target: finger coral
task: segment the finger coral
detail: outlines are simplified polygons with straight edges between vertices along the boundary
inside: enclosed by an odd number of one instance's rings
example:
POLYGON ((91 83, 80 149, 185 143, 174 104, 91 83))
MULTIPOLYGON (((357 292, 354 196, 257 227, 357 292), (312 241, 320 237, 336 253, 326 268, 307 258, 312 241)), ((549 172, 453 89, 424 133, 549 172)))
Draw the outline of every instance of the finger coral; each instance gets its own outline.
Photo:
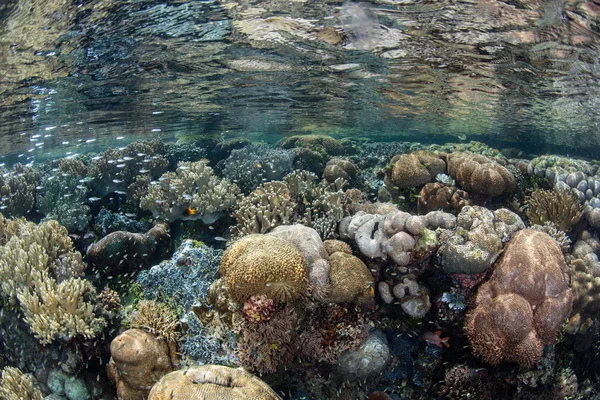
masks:
POLYGON ((203 365, 172 372, 164 376, 152 389, 147 400, 180 400, 203 399, 239 400, 280 400, 279 396, 264 382, 246 371, 218 365, 203 365))
POLYGON ((68 237, 66 229, 53 220, 46 221, 38 225, 22 220, 7 221, 0 217, 0 224, 6 238, 4 246, 0 247, 0 293, 8 304, 18 305, 32 331, 41 344, 47 344, 56 339, 67 340, 78 335, 88 338, 92 338, 101 331, 105 324, 104 319, 96 316, 94 312, 95 289, 89 282, 77 277, 84 269, 80 261, 82 257, 73 251, 71 239, 68 237), (59 257, 67 257, 70 261, 63 263, 55 263, 59 257))
POLYGON ((208 161, 204 160, 196 162, 180 162, 176 172, 167 172, 157 181, 150 182, 147 194, 140 199, 140 207, 151 211, 155 217, 160 217, 172 222, 178 219, 200 219, 207 224, 214 223, 223 211, 228 210, 234 203, 239 190, 235 184, 231 184, 227 179, 220 179, 214 175, 213 170, 208 165, 208 161))
POLYGON ((6 367, 0 375, 0 398, 4 400, 22 400, 26 399, 31 400, 42 400, 43 396, 39 389, 35 388, 30 377, 22 373, 18 368, 6 367))
POLYGON ((583 213, 583 209, 578 197, 570 190, 538 190, 533 191, 527 202, 528 206, 526 213, 532 225, 535 224, 542 225, 547 222, 552 222, 561 231, 568 232, 578 223, 581 218, 583 213))
POLYGON ((491 279, 479 288, 475 302, 476 306, 467 317, 465 324, 465 331, 475 353, 491 364, 496 365, 503 361, 514 362, 524 366, 532 366, 540 361, 544 345, 553 343, 557 337, 562 323, 571 311, 573 295, 570 288, 566 265, 559 244, 547 234, 529 229, 524 229, 515 234, 506 247, 503 256, 497 263, 491 279))
POLYGON ((219 272, 225 277, 227 291, 230 297, 236 301, 242 303, 250 296, 264 294, 277 302, 289 302, 294 300, 305 290, 307 283, 307 265, 304 257, 296 247, 289 241, 272 236, 254 234, 245 237, 235 242, 227 249, 223 255, 219 272))

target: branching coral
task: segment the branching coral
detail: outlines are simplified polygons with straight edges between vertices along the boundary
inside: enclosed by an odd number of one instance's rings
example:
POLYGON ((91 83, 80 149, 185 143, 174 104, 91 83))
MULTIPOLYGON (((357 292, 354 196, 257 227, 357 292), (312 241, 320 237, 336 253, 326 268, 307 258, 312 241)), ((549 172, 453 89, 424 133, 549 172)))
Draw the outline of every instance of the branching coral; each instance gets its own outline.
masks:
POLYGON ((76 277, 83 269, 80 262, 81 258, 73 251, 71 239, 67 235, 67 231, 55 221, 46 221, 38 225, 21 220, 13 221, 4 220, 2 224, 6 238, 6 244, 0 248, 0 280, 2 281, 0 293, 8 304, 18 305, 36 338, 44 345, 57 338, 66 339, 79 335, 89 338, 93 337, 103 328, 105 321, 94 314, 95 289, 89 282, 76 277), (70 261, 61 264, 55 262, 60 256, 70 258, 70 261))
POLYGON ((224 179, 222 180, 215 176, 212 169, 208 165, 208 161, 204 160, 196 162, 180 162, 176 172, 168 172, 161 176, 158 181, 151 182, 147 193, 140 201, 140 208, 151 210, 155 217, 161 217, 169 221, 180 219, 200 219, 205 223, 210 224, 215 222, 222 212, 230 208, 234 203, 239 190, 237 186, 224 179))
POLYGON ((128 323, 130 327, 142 329, 147 331, 159 338, 172 342, 176 341, 179 336, 179 332, 177 331, 178 317, 176 313, 164 304, 151 300, 143 300, 138 303, 137 309, 129 318, 128 323))
POLYGON ((565 232, 569 232, 572 228, 572 226, 578 223, 582 216, 583 210, 577 195, 568 190, 534 190, 528 200, 527 216, 532 224, 542 225, 546 222, 550 221, 559 229, 565 232))
POLYGON ((18 368, 6 367, 0 375, 0 398, 4 400, 42 400, 43 396, 40 390, 34 386, 30 377, 22 373, 18 368))
POLYGON ((296 205, 286 184, 282 182, 275 181, 262 184, 249 195, 240 200, 236 205, 233 215, 237 222, 236 226, 232 227, 232 232, 235 237, 240 237, 256 233, 265 233, 270 229, 276 226, 291 223, 296 205))

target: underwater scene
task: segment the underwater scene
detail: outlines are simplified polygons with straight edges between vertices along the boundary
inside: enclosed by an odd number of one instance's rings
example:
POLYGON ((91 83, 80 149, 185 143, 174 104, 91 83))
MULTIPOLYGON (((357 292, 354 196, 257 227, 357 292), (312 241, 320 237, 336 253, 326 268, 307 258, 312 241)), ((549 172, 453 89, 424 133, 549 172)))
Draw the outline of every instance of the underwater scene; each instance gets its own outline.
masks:
POLYGON ((551 400, 600 399, 600 5, 597 0, 375 0, 368 2, 332 0, 4 0, 0 10, 0 400, 438 400, 551 400))

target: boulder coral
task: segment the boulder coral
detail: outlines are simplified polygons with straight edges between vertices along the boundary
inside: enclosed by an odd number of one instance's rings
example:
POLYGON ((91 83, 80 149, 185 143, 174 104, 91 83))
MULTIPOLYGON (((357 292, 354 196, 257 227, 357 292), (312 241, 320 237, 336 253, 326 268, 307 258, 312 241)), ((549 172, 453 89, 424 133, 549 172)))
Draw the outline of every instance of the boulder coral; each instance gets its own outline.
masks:
POLYGON ((242 303, 250 296, 264 294, 277 302, 289 302, 295 300, 306 289, 308 278, 308 272, 305 258, 292 242, 277 237, 265 235, 253 234, 236 241, 223 254, 219 271, 224 276, 228 295, 235 301, 242 303))
POLYGON ((547 234, 529 229, 524 229, 515 234, 506 246, 503 256, 496 264, 491 279, 479 288, 475 301, 476 306, 468 315, 465 324, 465 332, 475 353, 488 363, 496 365, 503 361, 514 362, 524 366, 532 366, 540 361, 544 345, 554 343, 559 333, 561 325, 571 312, 573 296, 570 288, 566 265, 559 244, 547 234))
POLYGON ((166 375, 153 387, 147 400, 207 400, 211 399, 230 400, 280 400, 279 396, 263 381, 242 369, 238 369, 217 365, 202 365, 172 372, 166 375))
POLYGON ((438 154, 433 152, 420 150, 410 154, 404 154, 393 157, 386 172, 385 179, 386 186, 390 190, 397 188, 403 189, 413 187, 419 187, 433 180, 436 175, 445 173, 446 168, 446 164, 442 158, 443 154, 438 154))
POLYGON ((89 263, 108 275, 137 270, 146 265, 151 265, 152 262, 163 259, 171 250, 171 239, 168 225, 160 222, 144 234, 121 231, 117 231, 109 234, 97 242, 89 246, 87 250, 87 258, 89 263))
POLYGON ((140 400, 145 399, 153 386, 162 376, 172 371, 176 361, 175 343, 159 339, 151 333, 138 329, 129 329, 118 336, 110 343, 111 359, 107 367, 108 376, 115 384, 117 388, 117 395, 119 400, 140 400))
POLYGON ((432 211, 436 210, 451 211, 457 214, 466 206, 472 204, 468 193, 453 186, 451 186, 438 182, 433 183, 428 183, 422 187, 417 204, 419 214, 426 214, 432 211))
POLYGON ((372 301, 374 294, 373 281, 373 277, 366 265, 358 258, 350 254, 342 252, 335 252, 329 257, 331 290, 329 296, 329 300, 336 303, 343 302, 352 303, 358 305, 369 305, 372 301))
POLYGON ((343 155, 345 152, 344 146, 338 141, 330 136, 313 134, 314 135, 301 135, 291 136, 279 142, 277 145, 285 149, 300 148, 306 148, 328 156, 334 156, 343 155))
POLYGON ((349 182, 353 181, 356 177, 359 171, 357 166, 350 161, 339 158, 334 158, 329 161, 326 165, 323 173, 323 177, 327 182, 332 183, 339 178, 343 179, 349 182))
POLYGON ((482 155, 465 152, 449 153, 447 157, 449 175, 456 179, 462 188, 468 192, 480 194, 488 196, 498 196, 503 193, 512 192, 516 186, 515 179, 512 173, 503 166, 491 159, 482 155))

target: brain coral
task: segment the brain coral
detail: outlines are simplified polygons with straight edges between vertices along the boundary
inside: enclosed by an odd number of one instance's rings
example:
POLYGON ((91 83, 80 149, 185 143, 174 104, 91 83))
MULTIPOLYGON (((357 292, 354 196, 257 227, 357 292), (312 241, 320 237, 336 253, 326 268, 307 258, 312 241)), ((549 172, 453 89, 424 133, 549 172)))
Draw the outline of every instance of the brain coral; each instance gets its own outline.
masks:
POLYGON ((570 313, 572 305, 572 296, 565 262, 559 244, 547 234, 529 229, 524 229, 515 234, 508 244, 489 281, 480 287, 476 299, 476 307, 468 316, 465 325, 465 330, 474 352, 491 364, 495 365, 503 361, 516 362, 525 366, 531 366, 540 361, 544 345, 554 342, 559 332, 561 324, 570 313))
POLYGON ((205 400, 210 399, 233 400, 277 400, 281 398, 265 383, 253 375, 241 369, 237 369, 216 365, 204 365, 182 370, 175 371, 164 376, 152 389, 149 395, 148 400, 205 400))
POLYGON ((277 237, 257 234, 251 234, 233 243, 225 252, 222 259, 219 272, 224 276, 228 293, 232 299, 241 303, 253 295, 264 294, 278 302, 288 302, 294 300, 305 290, 307 283, 307 267, 305 259, 301 252, 291 242, 277 237))
POLYGON ((502 166, 491 159, 481 155, 464 152, 457 152, 448 155, 447 158, 449 175, 455 178, 466 191, 477 193, 489 196, 497 196, 503 193, 515 190, 515 179, 512 173, 502 166))
POLYGON ((373 295, 373 277, 365 264, 358 258, 350 254, 342 252, 336 252, 331 254, 329 259, 330 267, 331 290, 329 300, 333 302, 349 302, 358 305, 369 304, 373 295))

